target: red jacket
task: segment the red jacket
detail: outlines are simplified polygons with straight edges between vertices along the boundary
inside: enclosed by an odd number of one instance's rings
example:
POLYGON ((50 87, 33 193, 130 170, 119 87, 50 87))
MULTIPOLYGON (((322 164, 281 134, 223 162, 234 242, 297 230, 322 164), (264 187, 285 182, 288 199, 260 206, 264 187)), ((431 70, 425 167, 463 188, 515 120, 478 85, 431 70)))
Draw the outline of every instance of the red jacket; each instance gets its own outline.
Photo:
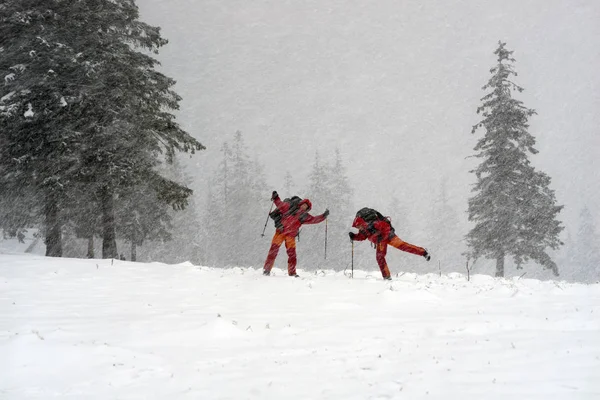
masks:
POLYGON ((326 219, 324 215, 313 216, 308 213, 312 206, 311 202, 307 199, 303 199, 298 206, 298 210, 291 214, 287 214, 290 208, 290 204, 283 202, 278 196, 274 200, 275 204, 282 214, 281 222, 283 226, 283 235, 294 237, 298 235, 299 229, 303 224, 318 224, 326 219), (300 208, 305 203, 309 208, 303 212, 300 208))
POLYGON ((379 220, 369 224, 360 217, 356 217, 353 222, 352 227, 357 228, 360 232, 354 236, 354 240, 361 241, 367 239, 374 243, 378 243, 382 241, 389 241, 395 234, 389 222, 379 220))

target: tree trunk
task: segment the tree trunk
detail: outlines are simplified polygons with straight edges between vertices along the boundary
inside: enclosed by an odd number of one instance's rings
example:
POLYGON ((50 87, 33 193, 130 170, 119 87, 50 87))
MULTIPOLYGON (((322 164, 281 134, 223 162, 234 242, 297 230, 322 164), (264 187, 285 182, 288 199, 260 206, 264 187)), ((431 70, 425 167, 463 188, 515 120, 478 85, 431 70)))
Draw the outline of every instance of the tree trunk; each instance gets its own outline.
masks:
POLYGON ((46 256, 53 257, 62 257, 62 246, 61 225, 59 219, 59 214, 58 205, 55 200, 50 196, 46 199, 45 210, 45 223, 46 233, 45 237, 46 251, 46 256))
POLYGON ((495 276, 498 277, 504 277, 504 259, 505 257, 503 252, 499 254, 498 253, 496 260, 496 272, 495 276))
POLYGON ((102 214, 102 228, 103 232, 102 255, 102 259, 113 258, 118 258, 118 255, 116 243, 115 222, 114 209, 114 201, 112 192, 106 187, 101 189, 100 195, 102 214))
POLYGON ((136 261, 137 255, 137 246, 135 240, 132 240, 131 245, 131 261, 136 261))
POLYGON ((131 238, 130 236, 131 242, 131 261, 136 261, 137 257, 137 242, 136 231, 136 227, 134 223, 132 223, 131 226, 131 238))
POLYGON ((94 250, 94 237, 92 236, 91 235, 88 239, 88 243, 87 258, 92 259, 95 257, 94 250))

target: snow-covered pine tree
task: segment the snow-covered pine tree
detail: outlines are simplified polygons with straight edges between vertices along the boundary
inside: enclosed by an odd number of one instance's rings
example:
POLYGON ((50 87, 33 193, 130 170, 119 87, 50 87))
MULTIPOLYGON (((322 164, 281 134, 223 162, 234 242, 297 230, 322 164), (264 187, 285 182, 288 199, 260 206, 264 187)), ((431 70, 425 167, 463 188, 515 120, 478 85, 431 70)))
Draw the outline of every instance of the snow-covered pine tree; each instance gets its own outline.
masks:
POLYGON ((328 218, 328 235, 327 266, 337 270, 342 270, 347 266, 350 261, 350 250, 351 246, 348 235, 355 213, 353 200, 354 196, 354 192, 349 182, 346 166, 344 164, 340 150, 336 147, 334 163, 326 170, 330 175, 328 180, 331 186, 331 198, 326 200, 322 207, 331 209, 331 213, 328 218))
POLYGON ((5 178, 23 182, 34 188, 42 202, 37 208, 45 218, 47 255, 60 256, 65 203, 74 185, 85 184, 88 190, 98 192, 99 209, 102 214, 103 258, 116 257, 114 198, 119 188, 147 184, 156 192, 159 201, 177 208, 184 208, 192 190, 158 175, 154 169, 160 162, 160 154, 164 152, 168 163, 176 151, 193 152, 204 148, 199 142, 178 127, 170 111, 178 108, 179 96, 171 89, 175 81, 154 70, 157 63, 148 53, 156 51, 167 42, 160 35, 159 30, 140 21, 137 7, 132 0, 31 1, 6 0, 0 8, 0 33, 3 56, 0 60, 0 70, 7 78, 4 86, 0 88, 0 141, 4 144, 0 161, 5 178))
POLYGON ((32 210, 45 225, 46 256, 62 256, 61 230, 64 221, 61 215, 66 195, 70 188, 73 173, 76 169, 81 140, 81 132, 75 128, 78 113, 75 109, 84 101, 82 87, 93 84, 85 75, 85 69, 79 56, 80 49, 71 42, 82 40, 75 31, 77 26, 86 22, 79 20, 80 14, 70 10, 71 2, 25 2, 17 0, 5 0, 0 5, 0 75, 5 78, 0 90, 0 186, 6 187, 27 186, 35 195, 32 210))
POLYGON ((302 227, 298 248, 299 258, 299 267, 307 269, 330 268, 338 270, 345 268, 349 261, 349 254, 350 244, 347 234, 353 218, 353 191, 348 181, 347 174, 340 151, 336 148, 333 163, 323 162, 319 153, 315 153, 315 160, 309 178, 309 185, 303 197, 308 197, 313 205, 312 215, 317 215, 321 213, 328 207, 331 212, 327 221, 327 259, 325 259, 325 223, 313 226, 302 227))
POLYGON ((497 65, 491 69, 492 76, 483 89, 491 91, 482 98, 483 103, 476 111, 484 117, 471 129, 474 134, 480 126, 486 131, 475 147, 476 157, 483 160, 473 172, 477 180, 472 191, 476 193, 468 202, 469 220, 476 224, 466 236, 470 258, 476 259, 483 257, 496 260, 496 277, 504 276, 505 257, 512 255, 518 269, 525 262, 531 259, 558 275, 558 267, 546 252, 546 248, 556 249, 562 244, 558 237, 563 228, 556 217, 563 207, 556 205, 554 191, 550 189, 550 177, 534 169, 528 158, 529 153, 536 154, 535 139, 528 131, 528 118, 535 114, 534 110, 524 107, 522 102, 512 97, 514 92, 522 92, 523 88, 510 81, 514 75, 512 52, 505 49, 505 43, 499 42, 499 46, 494 53, 497 57, 497 65))
POLYGON ((149 186, 154 191, 159 202, 177 209, 185 208, 192 191, 185 186, 161 175, 156 168, 161 162, 160 153, 164 153, 166 162, 171 164, 176 151, 192 152, 203 149, 202 145, 178 126, 171 111, 178 109, 180 97, 171 89, 175 82, 154 69, 158 62, 148 55, 147 51, 157 52, 167 41, 160 36, 159 28, 152 27, 138 20, 139 15, 137 7, 133 1, 104 1, 100 10, 86 20, 89 30, 103 33, 95 43, 95 52, 88 56, 99 64, 93 74, 105 90, 102 96, 94 96, 93 105, 88 115, 92 121, 99 118, 102 122, 86 127, 95 145, 85 149, 83 179, 93 177, 92 190, 99 190, 103 222, 103 258, 116 256, 114 216, 114 197, 121 187, 149 186), (147 52, 137 51, 139 47, 147 52))
POLYGON ((221 161, 209 180, 208 185, 206 207, 202 215, 202 235, 203 261, 209 265, 214 266, 224 266, 221 262, 221 257, 227 250, 227 241, 223 240, 226 234, 228 229, 224 224, 227 218, 225 205, 228 200, 231 184, 229 180, 231 173, 230 168, 232 161, 232 154, 229 144, 225 141, 221 147, 221 161))
POLYGON ((205 250, 204 256, 211 265, 223 267, 228 266, 256 265, 264 261, 268 247, 265 241, 261 238, 260 234, 269 204, 269 192, 266 188, 264 176, 260 164, 250 158, 242 133, 237 131, 231 146, 226 141, 222 147, 222 160, 210 181, 208 193, 207 206, 203 216, 204 235, 203 246, 205 250))
POLYGON ((250 185, 251 178, 251 163, 241 132, 237 131, 234 135, 234 139, 232 143, 232 159, 229 177, 230 189, 225 203, 226 223, 226 241, 229 247, 234 249, 226 251, 222 258, 226 260, 227 265, 237 266, 244 265, 248 262, 247 242, 250 238, 248 228, 248 219, 250 211, 253 205, 249 203, 253 197, 250 185))

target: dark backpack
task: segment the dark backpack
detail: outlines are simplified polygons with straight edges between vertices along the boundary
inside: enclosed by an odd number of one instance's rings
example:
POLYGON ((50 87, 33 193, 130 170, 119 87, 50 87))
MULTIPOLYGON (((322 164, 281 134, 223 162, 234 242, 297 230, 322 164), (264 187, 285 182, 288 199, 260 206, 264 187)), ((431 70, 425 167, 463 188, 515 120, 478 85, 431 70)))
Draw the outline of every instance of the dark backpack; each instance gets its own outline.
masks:
POLYGON ((361 209, 356 213, 356 217, 364 220, 368 225, 368 229, 372 234, 374 230, 373 224, 377 221, 383 221, 387 222, 390 226, 391 233, 395 232, 393 227, 392 227, 390 219, 388 217, 384 217, 381 213, 373 209, 365 207, 361 209))
POLYGON ((269 217, 273 219, 276 229, 283 229, 283 225, 282 225, 281 221, 284 216, 292 215, 296 213, 299 208, 299 203, 303 200, 297 196, 292 196, 291 198, 287 198, 283 200, 284 203, 288 203, 290 206, 287 212, 283 213, 277 208, 269 214, 269 217))

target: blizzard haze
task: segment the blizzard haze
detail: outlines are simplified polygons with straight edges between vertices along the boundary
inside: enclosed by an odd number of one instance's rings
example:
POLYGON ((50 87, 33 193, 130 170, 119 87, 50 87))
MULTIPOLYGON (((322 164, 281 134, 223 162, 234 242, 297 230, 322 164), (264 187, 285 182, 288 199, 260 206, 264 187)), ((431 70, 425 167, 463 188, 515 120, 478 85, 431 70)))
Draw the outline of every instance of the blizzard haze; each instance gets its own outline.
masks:
POLYGON ((326 159, 333 157, 334 147, 339 147, 348 165, 348 174, 355 191, 355 204, 385 209, 395 195, 409 212, 414 236, 420 241, 419 223, 430 214, 432 205, 446 181, 449 202, 462 216, 470 190, 473 147, 479 134, 471 135, 471 127, 479 120, 476 111, 492 66, 497 62, 493 53, 499 40, 505 41, 516 59, 517 82, 526 91, 515 96, 539 113, 530 119, 530 132, 536 137, 539 154, 530 158, 535 165, 551 176, 559 204, 566 205, 560 216, 568 230, 575 230, 579 211, 587 204, 596 220, 600 222, 598 175, 594 160, 600 152, 598 129, 600 44, 600 4, 595 1, 377 1, 173 1, 148 0, 140 1, 141 19, 162 27, 164 36, 171 41, 160 54, 164 70, 179 81, 176 89, 184 98, 178 121, 209 148, 192 160, 190 172, 197 177, 194 187, 201 202, 208 171, 216 161, 222 140, 229 140, 238 129, 266 167, 268 182, 280 189, 287 169, 302 187, 317 151, 326 159))

